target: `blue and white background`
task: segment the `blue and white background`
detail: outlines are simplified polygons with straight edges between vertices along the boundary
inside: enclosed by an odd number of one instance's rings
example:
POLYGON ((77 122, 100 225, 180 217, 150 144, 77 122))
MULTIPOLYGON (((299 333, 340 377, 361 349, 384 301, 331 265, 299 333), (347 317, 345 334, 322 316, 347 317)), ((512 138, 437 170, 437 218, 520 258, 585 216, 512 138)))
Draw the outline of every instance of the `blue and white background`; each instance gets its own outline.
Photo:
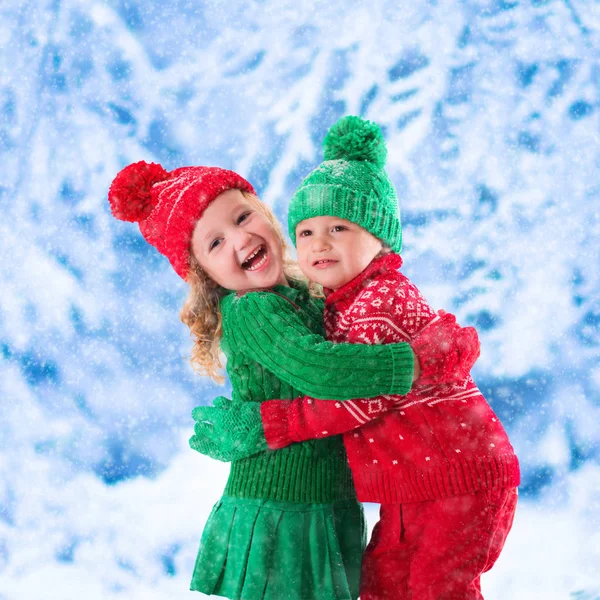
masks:
MULTIPOLYGON (((192 344, 178 317, 187 289, 163 258, 144 242, 136 225, 116 221, 109 213, 106 189, 120 168, 136 160, 158 161, 168 169, 193 164, 224 166, 244 174, 284 222, 292 190, 322 158, 320 143, 328 127, 342 114, 360 114, 381 124, 389 144, 388 170, 399 191, 404 227, 404 269, 435 307, 455 311, 461 323, 478 327, 483 352, 473 374, 508 429, 523 466, 521 502, 513 530, 496 568, 482 579, 486 600, 600 599, 600 2, 579 0, 370 2, 254 0, 203 1, 185 0, 3 0, 0 13, 0 600, 157 599, 199 598, 187 590, 203 524, 223 488, 228 466, 205 459, 188 448, 192 407, 227 391, 194 374, 187 361, 192 344)), ((367 507, 371 527, 376 517, 375 506, 367 507)))

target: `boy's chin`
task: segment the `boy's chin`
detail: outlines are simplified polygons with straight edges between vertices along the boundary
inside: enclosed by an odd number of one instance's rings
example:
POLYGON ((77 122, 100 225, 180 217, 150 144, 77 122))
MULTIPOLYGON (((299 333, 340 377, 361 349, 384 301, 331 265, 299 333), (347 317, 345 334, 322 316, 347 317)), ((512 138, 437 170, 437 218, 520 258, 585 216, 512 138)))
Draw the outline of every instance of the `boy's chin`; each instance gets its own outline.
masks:
POLYGON ((344 278, 334 277, 326 278, 320 277, 318 278, 312 277, 311 280, 320 285, 324 288, 329 289, 334 291, 342 287, 352 280, 352 278, 344 278))

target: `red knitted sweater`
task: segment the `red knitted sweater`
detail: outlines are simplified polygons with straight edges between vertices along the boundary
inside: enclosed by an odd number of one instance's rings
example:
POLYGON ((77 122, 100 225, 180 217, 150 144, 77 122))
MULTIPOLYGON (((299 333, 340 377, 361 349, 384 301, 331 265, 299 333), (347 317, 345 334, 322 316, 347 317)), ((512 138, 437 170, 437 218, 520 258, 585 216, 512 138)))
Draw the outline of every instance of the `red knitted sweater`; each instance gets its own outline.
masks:
MULTIPOLYGON (((303 396, 294 400, 274 400, 261 403, 261 411, 267 442, 271 448, 280 448, 296 442, 343 433, 345 445, 359 501, 393 503, 425 500, 463 494, 492 486, 517 487, 520 479, 518 460, 501 423, 470 376, 466 374, 457 381, 447 375, 448 381, 422 386, 420 378, 407 396, 388 396, 348 401, 318 400, 303 396)), ((440 319, 413 284, 397 270, 403 261, 397 254, 388 254, 374 260, 357 278, 327 296, 324 317, 328 340, 342 343, 391 343, 407 341, 414 343, 422 329, 440 319)))

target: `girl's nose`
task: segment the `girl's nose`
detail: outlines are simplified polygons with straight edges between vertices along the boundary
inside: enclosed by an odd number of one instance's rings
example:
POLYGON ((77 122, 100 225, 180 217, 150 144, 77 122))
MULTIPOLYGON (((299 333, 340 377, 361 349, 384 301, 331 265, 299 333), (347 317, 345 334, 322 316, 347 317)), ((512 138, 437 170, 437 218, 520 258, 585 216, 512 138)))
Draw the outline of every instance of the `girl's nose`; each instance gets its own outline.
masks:
POLYGON ((234 244, 235 249, 239 252, 247 249, 250 245, 252 239, 252 235, 248 232, 241 229, 236 232, 236 236, 234 244))

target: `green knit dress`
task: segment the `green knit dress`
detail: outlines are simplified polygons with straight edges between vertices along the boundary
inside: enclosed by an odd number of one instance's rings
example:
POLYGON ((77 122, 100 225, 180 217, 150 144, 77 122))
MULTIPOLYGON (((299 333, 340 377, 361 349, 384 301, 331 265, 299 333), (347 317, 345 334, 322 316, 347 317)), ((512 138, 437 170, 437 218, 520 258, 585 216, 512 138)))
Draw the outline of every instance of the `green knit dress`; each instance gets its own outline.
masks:
MULTIPOLYGON (((273 451, 269 450, 231 464, 230 474, 223 496, 214 507, 203 531, 190 589, 236 600, 355 600, 358 596, 360 567, 365 541, 365 523, 361 505, 357 501, 342 441, 340 436, 309 441, 273 451)), ((270 399, 292 399, 304 394, 326 399, 347 399, 385 394, 406 394, 412 385, 413 353, 405 344, 372 346, 330 343, 324 340, 322 301, 311 298, 305 286, 294 283, 294 287, 276 286, 273 290, 250 292, 241 296, 231 292, 222 299, 223 334, 221 346, 227 360, 227 370, 233 389, 232 401, 259 402, 270 399)))

